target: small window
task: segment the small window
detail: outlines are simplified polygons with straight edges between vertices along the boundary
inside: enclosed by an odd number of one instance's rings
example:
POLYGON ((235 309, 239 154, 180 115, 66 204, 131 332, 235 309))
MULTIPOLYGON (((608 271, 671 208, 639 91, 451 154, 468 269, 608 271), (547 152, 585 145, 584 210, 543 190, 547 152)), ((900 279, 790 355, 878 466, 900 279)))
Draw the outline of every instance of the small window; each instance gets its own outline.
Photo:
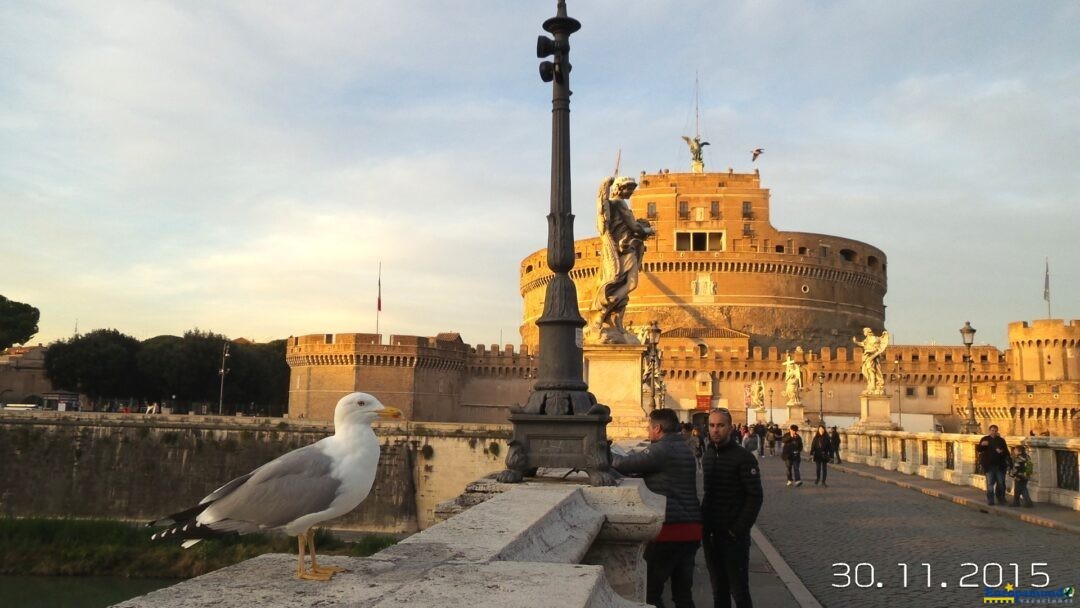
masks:
POLYGON ((752 203, 749 201, 742 201, 742 214, 744 219, 752 219, 753 215, 752 207, 752 203))
POLYGON ((909 397, 915 397, 916 395, 916 389, 913 387, 906 387, 905 392, 906 396, 909 397))
POLYGON ((867 265, 871 268, 876 268, 878 264, 878 259, 874 256, 868 256, 867 261, 867 265))
POLYGON ((775 248, 775 252, 778 253, 784 253, 786 248, 782 245, 776 245, 775 248))
POLYGON ((946 353, 944 357, 944 362, 949 363, 953 362, 953 355, 950 353, 946 353))
POLYGON ((988 361, 988 355, 984 353, 980 355, 980 362, 985 363, 989 362, 988 361))
POLYGON ((582 252, 578 251, 576 251, 575 254, 575 259, 581 259, 582 257, 582 252))
POLYGON ((848 249, 841 249, 840 254, 843 259, 848 262, 853 262, 857 260, 857 255, 855 251, 848 249))
POLYGON ((701 232, 692 233, 692 251, 705 251, 707 243, 707 233, 701 232))
POLYGON ((751 224, 747 223, 743 223, 743 235, 746 236, 753 236, 753 231, 751 227, 751 224))
POLYGON ((655 202, 647 202, 647 218, 651 219, 655 219, 657 216, 657 210, 655 202))
POLYGON ((719 201, 710 201, 710 219, 720 219, 721 215, 720 209, 720 205, 719 201))
POLYGON ((333 334, 325 334, 324 337, 325 344, 333 344, 333 334))
POLYGON ((689 219, 689 207, 687 201, 678 201, 678 214, 680 219, 689 219))
POLYGON ((691 251, 691 233, 687 232, 676 232, 676 251, 691 251))
POLYGON ((918 362, 920 359, 920 355, 914 352, 911 356, 911 361, 914 362, 918 362))
POLYGON ((997 393, 997 385, 991 385, 990 388, 990 392, 993 396, 994 395, 997 393))
POLYGON ((824 258, 829 256, 828 255, 829 251, 829 246, 825 245, 821 245, 820 248, 820 257, 824 258))
POLYGON ((935 362, 936 360, 936 354, 932 353, 928 355, 928 361, 931 362, 935 362))
POLYGON ((1025 389, 1028 394, 1034 393, 1034 385, 1029 384, 1025 386, 1025 389))
POLYGON ((525 269, 525 273, 531 273, 533 270, 533 266, 531 265, 527 265, 525 269))
POLYGON ((801 255, 807 255, 808 253, 808 248, 804 246, 802 246, 798 248, 798 254, 801 255))
POLYGON ((1051 393, 1054 394, 1059 394, 1060 392, 1060 386, 1058 385, 1052 385, 1051 388, 1051 393))
POLYGON ((936 395, 936 387, 932 386, 928 386, 927 388, 926 386, 926 391, 927 397, 932 397, 936 395))

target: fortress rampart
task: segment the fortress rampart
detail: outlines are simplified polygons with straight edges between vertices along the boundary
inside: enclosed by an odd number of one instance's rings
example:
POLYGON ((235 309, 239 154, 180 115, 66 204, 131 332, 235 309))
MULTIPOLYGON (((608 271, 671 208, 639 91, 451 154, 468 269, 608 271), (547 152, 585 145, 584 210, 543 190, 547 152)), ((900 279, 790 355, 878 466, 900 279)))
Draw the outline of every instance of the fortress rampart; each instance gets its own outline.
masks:
MULTIPOLYGON (((657 234, 648 241, 637 288, 626 311, 626 320, 641 326, 655 320, 664 328, 726 328, 747 334, 752 345, 781 348, 839 346, 868 326, 879 332, 884 325, 884 298, 887 288, 887 258, 881 250, 860 241, 831 235, 777 230, 770 222, 769 191, 761 188, 758 174, 724 174, 662 173, 640 175, 639 186, 630 200, 635 216, 649 219, 657 234)), ((533 346, 539 341, 535 322, 542 313, 546 287, 552 276, 546 265, 546 249, 528 255, 520 265, 520 288, 524 303, 522 341, 533 346)), ((575 242, 575 268, 569 273, 577 288, 580 309, 587 318, 600 265, 599 239, 595 237, 575 242)))

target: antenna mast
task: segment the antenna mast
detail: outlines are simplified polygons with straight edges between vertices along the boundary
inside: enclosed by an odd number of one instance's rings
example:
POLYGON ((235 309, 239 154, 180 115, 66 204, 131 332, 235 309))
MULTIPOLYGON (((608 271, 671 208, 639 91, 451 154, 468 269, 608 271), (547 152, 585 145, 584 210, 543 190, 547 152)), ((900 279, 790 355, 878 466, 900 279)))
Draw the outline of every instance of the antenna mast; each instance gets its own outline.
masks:
POLYGON ((698 71, 695 69, 695 84, 694 88, 695 96, 695 137, 700 137, 700 130, 699 125, 700 121, 699 108, 699 82, 698 71))

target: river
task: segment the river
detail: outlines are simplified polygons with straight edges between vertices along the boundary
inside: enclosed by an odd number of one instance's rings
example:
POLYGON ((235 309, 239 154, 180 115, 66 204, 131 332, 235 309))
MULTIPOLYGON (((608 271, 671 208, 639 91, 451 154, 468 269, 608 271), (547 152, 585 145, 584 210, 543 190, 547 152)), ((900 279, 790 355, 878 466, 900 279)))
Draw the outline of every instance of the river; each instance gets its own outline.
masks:
POLYGON ((111 577, 35 576, 14 576, 0 575, 0 608, 101 608, 177 583, 179 579, 135 579, 111 577))

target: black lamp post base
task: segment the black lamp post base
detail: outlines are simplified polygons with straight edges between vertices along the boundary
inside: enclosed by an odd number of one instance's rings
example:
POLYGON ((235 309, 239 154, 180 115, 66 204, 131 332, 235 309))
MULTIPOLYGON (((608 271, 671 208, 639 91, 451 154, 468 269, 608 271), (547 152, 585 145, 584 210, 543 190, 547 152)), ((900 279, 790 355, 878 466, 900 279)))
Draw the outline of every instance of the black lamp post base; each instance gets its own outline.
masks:
POLYGON ((610 470, 609 448, 606 437, 606 425, 611 421, 609 407, 597 403, 588 414, 556 415, 532 414, 519 411, 511 413, 510 420, 513 425, 513 434, 506 460, 506 469, 498 474, 497 480, 504 483, 518 483, 535 474, 538 467, 576 469, 588 473, 590 485, 597 486, 615 485, 615 479, 610 470))

